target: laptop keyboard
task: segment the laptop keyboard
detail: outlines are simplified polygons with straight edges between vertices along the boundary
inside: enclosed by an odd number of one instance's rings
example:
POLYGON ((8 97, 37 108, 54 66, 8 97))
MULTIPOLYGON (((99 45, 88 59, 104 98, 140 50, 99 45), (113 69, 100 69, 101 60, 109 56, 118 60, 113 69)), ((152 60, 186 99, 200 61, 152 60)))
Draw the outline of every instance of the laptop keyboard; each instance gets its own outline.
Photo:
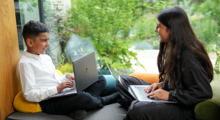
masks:
POLYGON ((147 87, 139 87, 141 86, 135 88, 138 90, 144 100, 145 99, 156 100, 160 100, 157 98, 151 98, 147 97, 147 93, 143 90, 147 87))
POLYGON ((67 88, 60 93, 66 94, 70 94, 75 92, 74 89, 75 91, 75 86, 72 88, 67 88))
POLYGON ((75 93, 77 91, 73 91, 76 89, 75 86, 72 88, 65 88, 64 90, 57 94, 53 95, 54 96, 66 95, 75 93))

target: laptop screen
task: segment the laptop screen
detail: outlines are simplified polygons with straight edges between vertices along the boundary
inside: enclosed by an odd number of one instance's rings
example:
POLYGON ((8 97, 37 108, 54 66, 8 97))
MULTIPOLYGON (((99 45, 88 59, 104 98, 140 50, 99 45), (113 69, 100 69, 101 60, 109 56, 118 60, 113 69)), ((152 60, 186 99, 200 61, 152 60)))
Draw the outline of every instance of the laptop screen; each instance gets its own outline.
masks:
POLYGON ((121 83, 121 78, 119 74, 107 63, 106 63, 111 73, 115 78, 117 80, 121 83))

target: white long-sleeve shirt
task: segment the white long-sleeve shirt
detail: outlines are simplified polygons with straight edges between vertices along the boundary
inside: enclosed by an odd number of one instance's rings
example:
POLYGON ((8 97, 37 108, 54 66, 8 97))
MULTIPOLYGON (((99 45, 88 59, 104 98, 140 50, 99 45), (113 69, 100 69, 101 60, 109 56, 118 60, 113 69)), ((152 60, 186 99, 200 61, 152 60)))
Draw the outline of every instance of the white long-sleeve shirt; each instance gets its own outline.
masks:
POLYGON ((59 77, 59 76, 56 72, 54 64, 53 64, 51 59, 48 55, 44 54, 37 55, 29 53, 25 51, 24 50, 24 54, 20 60, 17 67, 17 76, 19 77, 21 84, 23 94, 26 100, 33 102, 39 102, 48 98, 48 97, 57 93, 57 87, 61 82, 62 81, 68 79, 64 76, 66 75, 59 77))

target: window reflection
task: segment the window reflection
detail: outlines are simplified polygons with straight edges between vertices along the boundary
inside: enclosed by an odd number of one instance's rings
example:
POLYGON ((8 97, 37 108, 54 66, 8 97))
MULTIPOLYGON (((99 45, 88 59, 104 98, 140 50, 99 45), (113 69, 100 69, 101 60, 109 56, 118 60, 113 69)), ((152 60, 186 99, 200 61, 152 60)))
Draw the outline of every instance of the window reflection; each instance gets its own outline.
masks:
POLYGON ((22 34, 22 28, 25 23, 31 20, 35 20, 38 21, 40 20, 39 17, 38 0, 14 0, 15 7, 17 28, 19 44, 19 49, 22 56, 23 51, 26 49, 26 46, 23 39, 22 34))

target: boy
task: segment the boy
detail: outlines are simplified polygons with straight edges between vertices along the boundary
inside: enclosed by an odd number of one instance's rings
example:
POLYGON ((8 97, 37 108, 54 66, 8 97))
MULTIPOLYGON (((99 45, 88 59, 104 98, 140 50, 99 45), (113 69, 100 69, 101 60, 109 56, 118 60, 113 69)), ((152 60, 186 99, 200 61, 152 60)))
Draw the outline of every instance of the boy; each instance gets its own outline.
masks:
POLYGON ((105 97, 99 97, 105 87, 106 83, 104 76, 99 76, 99 80, 94 84, 83 92, 81 92, 76 95, 72 95, 63 97, 48 99, 51 96, 57 93, 59 93, 64 89, 68 87, 70 88, 74 86, 74 82, 73 81, 75 78, 73 74, 69 73, 63 76, 59 77, 55 70, 55 66, 54 66, 50 57, 45 54, 46 50, 50 44, 49 43, 49 31, 47 27, 43 24, 39 22, 35 21, 30 21, 24 25, 22 34, 26 44, 27 45, 27 49, 24 53, 18 64, 17 69, 18 76, 20 80, 23 94, 26 100, 32 102, 39 102, 41 108, 43 112, 51 114, 70 114, 75 119, 83 119, 86 114, 85 110, 90 110, 102 107, 103 106, 115 102, 119 95, 117 92, 105 97), (75 115, 79 113, 80 115, 75 115))

